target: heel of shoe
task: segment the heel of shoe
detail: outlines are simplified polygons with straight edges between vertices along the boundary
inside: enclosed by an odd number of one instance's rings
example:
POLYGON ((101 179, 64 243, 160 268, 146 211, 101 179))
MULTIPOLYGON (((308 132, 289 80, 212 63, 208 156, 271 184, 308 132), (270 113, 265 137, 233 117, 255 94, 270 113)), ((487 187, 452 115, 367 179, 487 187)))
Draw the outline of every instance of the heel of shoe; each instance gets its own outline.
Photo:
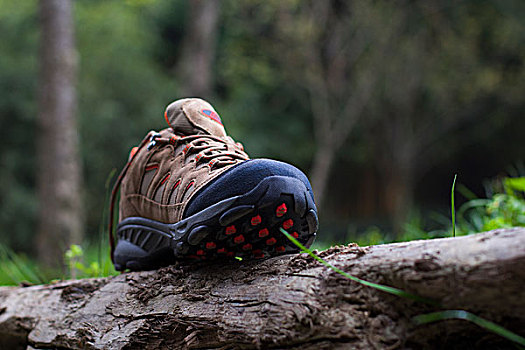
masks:
POLYGON ((147 270, 169 265, 175 262, 172 246, 171 239, 166 233, 158 229, 163 225, 147 219, 139 218, 131 218, 117 227, 117 234, 118 240, 114 254, 114 266, 117 271, 132 270, 132 271, 147 270), (142 220, 142 224, 137 223, 142 220))

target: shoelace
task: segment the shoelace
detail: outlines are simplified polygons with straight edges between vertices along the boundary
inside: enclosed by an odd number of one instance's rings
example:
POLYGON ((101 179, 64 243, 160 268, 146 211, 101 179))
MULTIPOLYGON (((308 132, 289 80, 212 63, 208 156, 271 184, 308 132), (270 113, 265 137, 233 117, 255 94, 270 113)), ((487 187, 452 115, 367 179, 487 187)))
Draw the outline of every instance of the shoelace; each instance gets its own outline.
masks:
POLYGON ((147 149, 149 150, 158 145, 172 144, 175 148, 181 143, 188 143, 182 151, 185 158, 193 153, 197 153, 195 159, 196 165, 207 159, 210 169, 221 167, 235 163, 238 160, 245 160, 249 159, 241 143, 236 143, 230 138, 231 143, 236 145, 235 151, 228 151, 228 142, 218 137, 209 135, 201 135, 179 136, 173 134, 168 138, 164 137, 159 133, 151 130, 141 142, 134 154, 130 158, 119 175, 114 185, 111 193, 108 229, 111 259, 114 260, 115 241, 113 232, 116 198, 122 182, 137 153, 147 145, 147 149))
POLYGON ((231 138, 228 142, 218 137, 209 135, 195 135, 180 137, 174 135, 169 138, 163 138, 153 135, 152 140, 148 146, 148 147, 152 147, 159 143, 162 144, 170 143, 177 147, 179 143, 187 144, 182 151, 185 158, 192 154, 196 154, 195 161, 197 164, 207 161, 210 168, 217 168, 235 163, 237 159, 244 160, 248 159, 247 153, 244 153, 242 144, 236 143, 231 138), (235 145, 234 150, 229 150, 228 143, 235 145))

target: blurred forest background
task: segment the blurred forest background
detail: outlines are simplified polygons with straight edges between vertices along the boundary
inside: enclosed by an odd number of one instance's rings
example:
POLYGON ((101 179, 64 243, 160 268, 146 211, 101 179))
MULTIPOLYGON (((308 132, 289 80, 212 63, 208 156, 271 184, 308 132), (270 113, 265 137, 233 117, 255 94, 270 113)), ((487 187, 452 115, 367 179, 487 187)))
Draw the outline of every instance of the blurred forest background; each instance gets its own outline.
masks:
MULTIPOLYGON (((80 243, 84 240, 99 241, 104 236, 103 215, 107 199, 106 183, 113 169, 122 169, 129 151, 149 130, 166 128, 162 115, 166 104, 181 97, 199 96, 213 103, 233 138, 243 143, 250 156, 274 158, 295 164, 310 176, 320 210, 320 243, 343 243, 374 233, 376 242, 397 239, 411 229, 425 238, 425 232, 449 230, 450 190, 455 172, 459 175, 460 203, 476 197, 485 198, 495 191, 494 178, 525 175, 525 3, 519 0, 351 1, 244 0, 185 1, 139 0, 74 0, 72 13, 76 98, 74 135, 78 149, 78 190, 73 191, 81 214, 75 226, 79 233, 71 243, 80 243)), ((37 189, 47 146, 40 134, 42 129, 39 87, 42 49, 38 2, 34 0, 0 1, 0 244, 15 251, 33 254, 43 205, 37 189)), ((57 244, 51 232, 44 239, 57 244)))

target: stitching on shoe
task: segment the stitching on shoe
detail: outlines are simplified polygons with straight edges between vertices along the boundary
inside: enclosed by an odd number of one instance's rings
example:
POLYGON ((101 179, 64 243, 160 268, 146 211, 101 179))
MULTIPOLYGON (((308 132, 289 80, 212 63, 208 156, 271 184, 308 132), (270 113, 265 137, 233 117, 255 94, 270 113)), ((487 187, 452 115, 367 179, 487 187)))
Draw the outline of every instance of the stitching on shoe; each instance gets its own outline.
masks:
POLYGON ((169 206, 171 204, 176 204, 177 195, 182 181, 181 177, 179 177, 172 186, 170 194, 168 198, 168 202, 169 206), (173 203, 172 203, 172 199, 175 202, 173 203))
MULTIPOLYGON (((142 195, 138 194, 126 195, 125 200, 134 208, 136 213, 143 213, 145 209, 140 207, 146 205, 150 205, 155 209, 152 211, 157 211, 160 215, 154 218, 149 219, 156 220, 160 218, 164 220, 158 220, 167 223, 173 223, 181 221, 177 219, 182 208, 182 203, 173 204, 169 205, 163 204, 158 203, 142 195)), ((132 215, 127 215, 126 217, 134 216, 132 215)), ((145 216, 141 214, 140 216, 145 216)))
MULTIPOLYGON (((221 168, 213 170, 214 171, 218 171, 215 176, 206 178, 206 180, 201 182, 201 183, 196 185, 194 189, 192 194, 187 198, 187 200, 181 203, 183 207, 182 206, 181 211, 179 214, 178 221, 182 220, 183 217, 186 209, 188 205, 199 192, 203 187, 204 187, 210 182, 216 178, 221 174, 226 171, 230 169, 230 167, 225 167, 227 168, 221 168)), ((236 164, 239 164, 246 161, 247 160, 244 160, 236 164)), ((211 168, 208 170, 210 174, 212 172, 211 168)))

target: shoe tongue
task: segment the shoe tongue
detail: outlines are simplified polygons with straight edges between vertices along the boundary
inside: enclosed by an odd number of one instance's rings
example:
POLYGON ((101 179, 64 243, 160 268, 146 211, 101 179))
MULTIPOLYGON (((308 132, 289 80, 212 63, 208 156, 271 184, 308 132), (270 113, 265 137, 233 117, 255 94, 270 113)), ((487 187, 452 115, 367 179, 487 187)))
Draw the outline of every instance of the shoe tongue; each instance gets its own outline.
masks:
POLYGON ((209 103, 199 98, 185 98, 173 102, 166 108, 165 115, 165 119, 176 134, 190 135, 203 134, 225 137, 226 133, 219 115, 209 103))

